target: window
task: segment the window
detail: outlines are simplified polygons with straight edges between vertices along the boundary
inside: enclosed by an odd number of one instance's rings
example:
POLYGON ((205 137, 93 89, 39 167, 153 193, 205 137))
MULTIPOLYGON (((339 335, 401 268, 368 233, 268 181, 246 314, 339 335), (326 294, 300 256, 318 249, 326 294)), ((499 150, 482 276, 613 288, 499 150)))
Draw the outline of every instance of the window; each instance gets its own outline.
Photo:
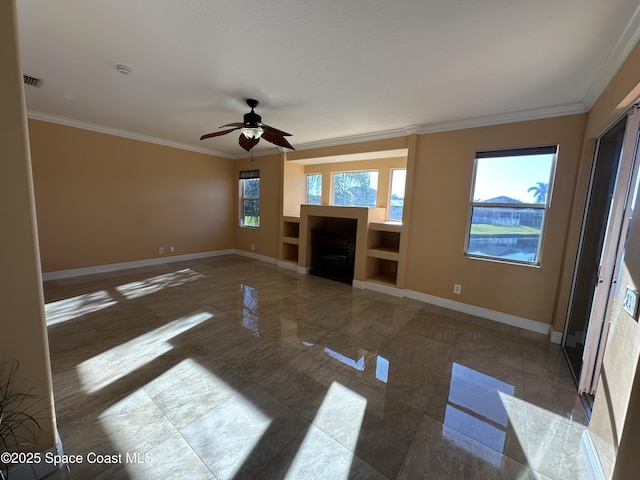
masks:
POLYGON ((336 206, 351 206, 376 207, 378 171, 364 171, 362 172, 342 172, 333 174, 333 200, 332 204, 336 206))
POLYGON ((405 193, 406 173, 406 169, 393 169, 391 172, 391 185, 389 202, 388 217, 388 221, 402 221, 404 199, 405 193))
POLYGON ((557 146, 486 152, 478 152, 476 155, 471 207, 471 213, 465 253, 469 256, 496 259, 516 263, 539 265, 546 213, 549 203, 557 146))
POLYGON ((306 183, 307 187, 306 192, 306 203, 313 205, 321 205, 322 179, 322 174, 310 174, 306 176, 306 183))
POLYGON ((259 227, 260 219, 259 215, 260 205, 260 179, 259 170, 254 170, 250 171, 240 171, 239 189, 240 195, 240 227, 259 227))

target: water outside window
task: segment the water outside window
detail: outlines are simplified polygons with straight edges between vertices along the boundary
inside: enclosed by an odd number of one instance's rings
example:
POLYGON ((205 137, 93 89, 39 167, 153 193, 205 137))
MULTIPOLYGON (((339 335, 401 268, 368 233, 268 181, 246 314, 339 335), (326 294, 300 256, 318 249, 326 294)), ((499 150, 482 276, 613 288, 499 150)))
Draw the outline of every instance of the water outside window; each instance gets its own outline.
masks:
POLYGON ((539 264, 546 210, 550 199, 550 188, 555 161, 555 147, 546 147, 548 151, 539 152, 545 148, 530 149, 534 154, 519 149, 516 154, 506 155, 502 152, 484 152, 477 155, 472 200, 472 213, 466 252, 469 256, 486 257, 521 263, 539 264))

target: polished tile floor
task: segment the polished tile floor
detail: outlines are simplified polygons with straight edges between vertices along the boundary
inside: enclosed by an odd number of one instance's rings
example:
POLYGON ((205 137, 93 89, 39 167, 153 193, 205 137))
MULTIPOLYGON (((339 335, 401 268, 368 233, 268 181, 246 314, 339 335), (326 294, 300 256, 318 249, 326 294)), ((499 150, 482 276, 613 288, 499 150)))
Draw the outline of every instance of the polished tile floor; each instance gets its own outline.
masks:
POLYGON ((317 277, 301 275, 241 256, 231 255, 195 261, 44 283, 58 426, 66 455, 80 455, 84 462, 70 466, 70 478, 145 479, 395 479, 586 479, 579 446, 587 421, 560 349, 543 336, 414 301, 357 289, 317 277))

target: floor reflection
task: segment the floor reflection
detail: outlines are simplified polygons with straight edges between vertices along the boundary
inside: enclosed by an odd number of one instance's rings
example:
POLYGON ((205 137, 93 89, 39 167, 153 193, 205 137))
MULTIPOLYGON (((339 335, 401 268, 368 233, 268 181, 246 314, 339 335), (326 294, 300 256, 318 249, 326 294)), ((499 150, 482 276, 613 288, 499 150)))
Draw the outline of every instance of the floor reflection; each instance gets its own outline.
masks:
POLYGON ((243 304, 242 317, 242 325, 246 328, 254 332, 257 337, 260 333, 259 327, 258 304, 258 293, 256 289, 242 283, 241 288, 243 304))
POLYGON ((324 347, 324 352, 328 354, 332 358, 345 365, 349 366, 355 370, 360 371, 364 370, 365 365, 365 361, 364 356, 357 359, 353 359, 334 350, 328 347, 324 347))
POLYGON ((454 363, 452 367, 452 373, 448 400, 443 427, 443 435, 471 453, 494 465, 499 466, 501 462, 501 455, 504 451, 508 416, 499 393, 502 392, 508 395, 513 395, 514 390, 513 386, 460 364, 454 363))
POLYGON ((387 384, 389 376, 389 360, 377 354, 376 359, 376 366, 375 373, 376 379, 387 384))

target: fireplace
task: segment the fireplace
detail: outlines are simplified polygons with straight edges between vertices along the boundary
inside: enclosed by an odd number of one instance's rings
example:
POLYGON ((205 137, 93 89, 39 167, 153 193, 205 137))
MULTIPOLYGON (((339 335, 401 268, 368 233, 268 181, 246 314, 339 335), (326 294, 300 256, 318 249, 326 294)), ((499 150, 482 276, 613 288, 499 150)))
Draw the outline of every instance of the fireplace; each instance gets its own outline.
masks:
POLYGON ((326 278, 350 284, 352 283, 354 277, 355 249, 356 237, 355 232, 336 231, 316 229, 312 231, 312 256, 313 262, 311 270, 312 274, 326 278))

